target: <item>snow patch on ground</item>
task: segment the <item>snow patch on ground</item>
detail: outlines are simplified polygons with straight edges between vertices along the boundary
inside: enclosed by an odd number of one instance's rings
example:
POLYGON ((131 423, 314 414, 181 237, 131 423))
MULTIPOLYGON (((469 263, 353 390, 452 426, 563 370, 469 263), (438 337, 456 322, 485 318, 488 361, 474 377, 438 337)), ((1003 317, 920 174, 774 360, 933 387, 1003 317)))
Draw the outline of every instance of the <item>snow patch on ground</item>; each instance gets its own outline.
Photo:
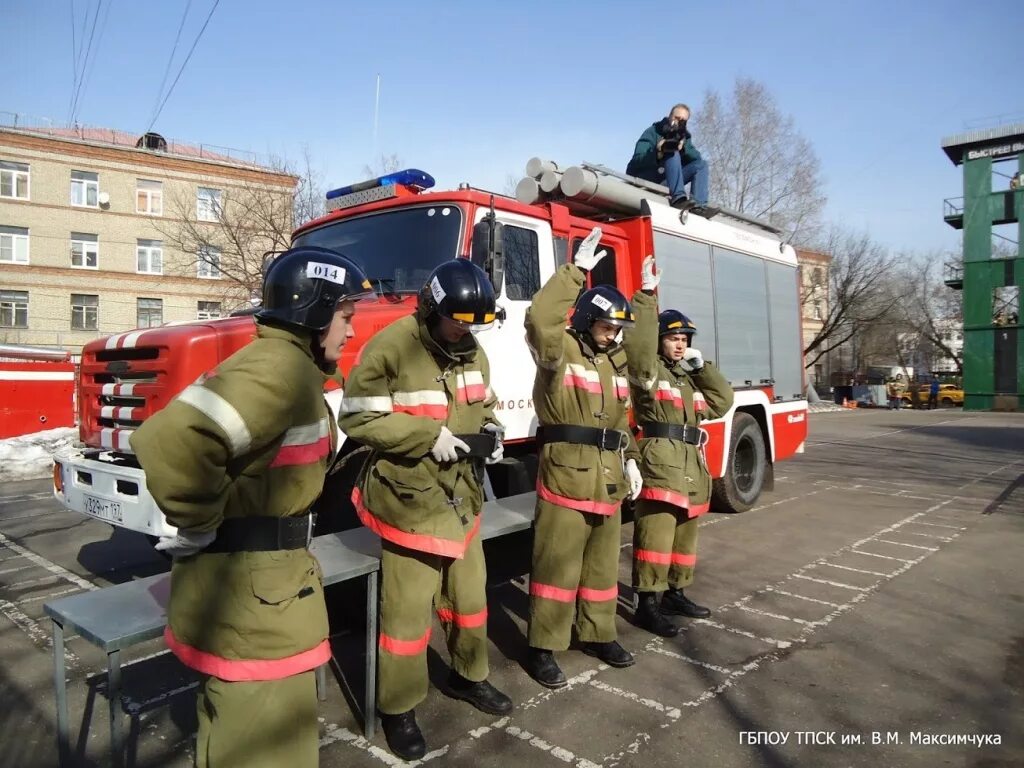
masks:
POLYGON ((0 440, 0 481, 22 480, 48 477, 52 474, 53 458, 56 454, 66 452, 78 445, 78 429, 74 427, 64 427, 11 438, 0 440))

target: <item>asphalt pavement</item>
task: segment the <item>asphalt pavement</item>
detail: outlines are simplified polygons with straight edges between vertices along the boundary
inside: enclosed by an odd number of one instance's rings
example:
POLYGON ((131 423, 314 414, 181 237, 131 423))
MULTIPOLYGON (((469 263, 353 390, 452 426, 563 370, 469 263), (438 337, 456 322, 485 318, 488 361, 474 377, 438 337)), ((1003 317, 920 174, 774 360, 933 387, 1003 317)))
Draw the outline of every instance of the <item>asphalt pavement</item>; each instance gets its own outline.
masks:
MULTIPOLYGON (((436 687, 448 675, 443 636, 434 631, 429 659, 433 688, 418 713, 430 750, 423 762, 455 766, 645 766, 985 766, 1024 766, 1024 588, 1020 568, 1024 526, 1024 415, 943 411, 850 410, 812 414, 806 453, 777 467, 777 486, 752 511, 739 515, 710 514, 702 521, 696 582, 686 593, 714 610, 709 620, 680 620, 684 630, 676 639, 655 638, 631 625, 631 525, 624 525, 620 563, 620 641, 638 657, 631 669, 611 669, 573 649, 558 656, 572 685, 555 693, 541 688, 523 673, 529 533, 488 544, 492 682, 516 700, 514 713, 499 720, 448 698, 436 687)), ((7 483, 0 492, 0 766, 56 766, 51 630, 41 608, 49 599, 161 572, 168 566, 144 539, 64 511, 51 498, 48 480, 7 483)), ((193 697, 187 676, 156 640, 129 652, 124 684, 129 703, 142 710, 129 731, 129 766, 192 766, 193 697)), ((108 758, 104 655, 79 637, 67 642, 74 766, 104 766, 108 758)), ((339 681, 331 678, 321 710, 321 766, 401 765, 388 751, 380 733, 368 743, 339 681)), ((360 595, 355 584, 332 594, 335 651, 357 700, 361 697, 360 595)))

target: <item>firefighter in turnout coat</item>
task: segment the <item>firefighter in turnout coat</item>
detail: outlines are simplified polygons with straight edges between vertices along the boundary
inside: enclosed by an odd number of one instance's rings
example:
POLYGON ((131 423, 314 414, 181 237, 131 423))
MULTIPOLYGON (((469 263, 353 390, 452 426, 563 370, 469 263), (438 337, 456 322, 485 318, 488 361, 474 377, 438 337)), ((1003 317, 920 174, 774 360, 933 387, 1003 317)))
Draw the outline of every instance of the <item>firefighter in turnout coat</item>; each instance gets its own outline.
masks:
POLYGON ((496 716, 511 711, 512 702, 488 682, 486 572, 480 536, 483 464, 501 460, 503 428, 494 416, 495 397, 489 385, 489 362, 472 333, 488 328, 495 319, 495 293, 486 273, 466 259, 457 259, 437 267, 420 293, 417 313, 389 325, 367 344, 347 383, 338 424, 347 436, 374 449, 352 499, 362 523, 382 537, 382 583, 378 704, 387 741, 392 752, 409 761, 423 756, 427 748, 413 710, 426 697, 428 686, 426 652, 431 632, 432 612, 436 612, 445 633, 452 664, 446 692, 496 716))
POLYGON ((203 674, 197 701, 198 727, 196 758, 199 767, 305 767, 318 765, 319 736, 314 669, 329 661, 328 624, 318 563, 307 549, 314 521, 308 510, 320 494, 336 435, 323 392, 324 375, 333 373, 343 345, 353 335, 351 321, 357 299, 373 294, 364 274, 353 262, 333 251, 303 246, 283 253, 272 262, 264 278, 262 309, 257 314, 256 339, 188 387, 134 432, 129 441, 145 472, 148 490, 178 534, 164 538, 155 546, 173 557, 166 643, 183 664, 203 674))
POLYGON ((537 365, 534 392, 540 454, 530 593, 527 671, 543 685, 554 689, 566 685, 566 679, 551 652, 568 648, 573 622, 584 651, 617 668, 632 665, 633 657, 616 642, 616 614, 621 503, 627 494, 635 498, 641 486, 637 446, 627 423, 628 392, 626 354, 616 339, 623 329, 633 325, 633 313, 626 298, 610 285, 598 286, 581 294, 586 275, 607 252, 594 253, 602 232, 596 227, 580 246, 574 264, 563 265, 534 297, 526 318, 527 339, 537 365), (566 329, 566 315, 576 302, 571 327, 566 329))
POLYGON ((661 277, 655 273, 653 256, 646 259, 642 267, 642 286, 632 299, 636 314, 636 327, 626 338, 634 416, 643 433, 639 443, 642 456, 641 471, 645 482, 635 509, 633 585, 638 596, 636 624, 663 637, 673 637, 680 631, 664 614, 707 618, 711 611, 691 601, 682 590, 693 582, 699 516, 708 511, 712 482, 702 454, 707 434, 698 428, 702 419, 722 417, 732 406, 733 391, 720 372, 689 344, 697 330, 688 317, 673 309, 658 314, 654 291, 661 277), (664 593, 658 608, 657 593, 664 593))

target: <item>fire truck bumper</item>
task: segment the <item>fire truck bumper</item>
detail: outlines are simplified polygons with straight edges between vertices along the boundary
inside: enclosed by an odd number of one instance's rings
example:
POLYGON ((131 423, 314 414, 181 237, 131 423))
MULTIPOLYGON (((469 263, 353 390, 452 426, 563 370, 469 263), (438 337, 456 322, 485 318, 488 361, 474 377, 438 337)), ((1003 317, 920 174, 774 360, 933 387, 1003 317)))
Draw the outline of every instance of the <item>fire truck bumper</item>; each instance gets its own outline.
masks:
POLYGON ((54 480, 54 496, 66 508, 114 526, 156 537, 174 535, 177 529, 170 525, 146 489, 145 474, 141 469, 88 458, 81 454, 69 454, 55 457, 54 480))

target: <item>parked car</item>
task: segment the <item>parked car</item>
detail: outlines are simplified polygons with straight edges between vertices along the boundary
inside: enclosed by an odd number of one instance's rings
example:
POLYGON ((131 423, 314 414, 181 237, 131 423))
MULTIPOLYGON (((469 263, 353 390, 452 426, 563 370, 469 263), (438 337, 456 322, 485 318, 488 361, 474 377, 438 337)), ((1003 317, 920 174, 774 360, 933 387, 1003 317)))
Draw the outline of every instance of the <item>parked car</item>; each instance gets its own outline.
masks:
MULTIPOLYGON (((941 384, 938 396, 938 402, 940 406, 947 407, 962 406, 964 399, 964 393, 962 389, 954 384, 941 384)), ((921 384, 918 395, 919 401, 921 407, 927 407, 928 399, 928 386, 925 384, 921 384)), ((907 406, 912 406, 912 397, 910 391, 905 391, 901 393, 902 403, 907 406)))

